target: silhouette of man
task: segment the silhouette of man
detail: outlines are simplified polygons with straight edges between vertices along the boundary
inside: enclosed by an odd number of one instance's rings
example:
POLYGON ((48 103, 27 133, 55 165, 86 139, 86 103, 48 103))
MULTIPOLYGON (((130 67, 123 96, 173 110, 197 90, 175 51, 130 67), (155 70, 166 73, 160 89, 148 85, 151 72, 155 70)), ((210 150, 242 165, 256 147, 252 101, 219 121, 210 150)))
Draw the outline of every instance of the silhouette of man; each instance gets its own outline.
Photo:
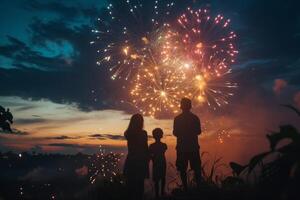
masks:
POLYGON ((177 154, 176 165, 177 169, 180 173, 181 180, 183 185, 184 189, 187 190, 187 173, 188 163, 190 163, 190 167, 194 172, 197 185, 198 186, 200 185, 201 177, 201 163, 199 151, 198 137, 201 133, 201 127, 199 118, 194 114, 190 111, 192 106, 190 99, 186 98, 181 98, 181 107, 182 113, 175 117, 174 122, 173 131, 173 135, 177 137, 177 144, 176 148, 177 154))

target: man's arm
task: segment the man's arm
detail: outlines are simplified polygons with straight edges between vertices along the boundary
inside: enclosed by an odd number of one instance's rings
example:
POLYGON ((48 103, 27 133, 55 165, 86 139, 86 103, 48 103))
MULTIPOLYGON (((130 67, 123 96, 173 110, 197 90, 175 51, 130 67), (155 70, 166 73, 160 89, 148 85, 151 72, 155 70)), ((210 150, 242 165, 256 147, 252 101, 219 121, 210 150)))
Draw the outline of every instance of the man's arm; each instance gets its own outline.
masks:
POLYGON ((173 130, 173 135, 177 137, 178 137, 178 123, 176 118, 174 119, 173 130))
POLYGON ((195 123, 196 127, 195 125, 195 130, 198 136, 199 135, 202 133, 200 120, 196 115, 195 120, 196 118, 195 123))

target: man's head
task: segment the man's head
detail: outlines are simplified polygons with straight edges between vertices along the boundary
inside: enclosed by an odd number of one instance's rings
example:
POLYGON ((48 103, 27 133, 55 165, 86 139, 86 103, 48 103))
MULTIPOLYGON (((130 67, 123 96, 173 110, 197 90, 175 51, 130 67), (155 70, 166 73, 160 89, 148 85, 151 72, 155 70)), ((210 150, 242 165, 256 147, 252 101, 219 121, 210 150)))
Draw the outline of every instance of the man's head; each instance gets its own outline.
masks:
POLYGON ((190 99, 188 98, 182 98, 181 101, 181 106, 180 107, 183 112, 188 111, 192 108, 192 104, 190 99))

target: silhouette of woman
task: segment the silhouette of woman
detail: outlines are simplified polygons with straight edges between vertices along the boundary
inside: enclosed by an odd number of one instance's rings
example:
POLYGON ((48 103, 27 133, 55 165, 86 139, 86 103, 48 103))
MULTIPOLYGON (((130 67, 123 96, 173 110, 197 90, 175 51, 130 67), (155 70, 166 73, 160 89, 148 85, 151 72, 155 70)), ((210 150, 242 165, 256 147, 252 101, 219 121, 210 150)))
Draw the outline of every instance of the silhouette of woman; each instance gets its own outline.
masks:
POLYGON ((139 200, 143 198, 144 188, 144 179, 149 177, 149 166, 148 168, 149 157, 147 140, 147 131, 143 130, 144 120, 142 115, 138 114, 134 114, 131 118, 127 129, 124 134, 127 141, 128 151, 127 157, 124 166, 124 175, 126 179, 128 190, 128 199, 139 200))

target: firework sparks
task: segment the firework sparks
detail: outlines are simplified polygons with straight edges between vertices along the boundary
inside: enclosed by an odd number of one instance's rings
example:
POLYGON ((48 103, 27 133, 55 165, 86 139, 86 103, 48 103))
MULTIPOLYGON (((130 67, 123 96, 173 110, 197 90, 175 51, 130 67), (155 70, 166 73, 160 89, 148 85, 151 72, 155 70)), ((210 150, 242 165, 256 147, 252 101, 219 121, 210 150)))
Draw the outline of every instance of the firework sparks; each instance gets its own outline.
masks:
POLYGON ((157 1, 122 0, 121 1, 109 4, 104 15, 104 16, 98 18, 97 28, 93 29, 92 31, 96 36, 96 40, 89 42, 93 45, 96 45, 98 49, 99 59, 97 62, 98 65, 108 66, 112 74, 111 79, 121 78, 125 78, 126 80, 140 68, 147 56, 149 45, 152 45, 151 37, 162 27, 167 25, 166 20, 171 13, 175 4, 174 2, 167 0, 163 1, 155 0, 157 1))
POLYGON ((230 28, 230 20, 224 18, 221 14, 211 18, 208 9, 195 10, 188 8, 178 18, 178 13, 182 13, 182 6, 179 10, 172 1, 149 1, 128 0, 108 5, 106 14, 98 19, 98 29, 93 30, 98 38, 90 43, 97 45, 99 56, 98 64, 108 66, 112 74, 112 79, 123 78, 129 81, 130 94, 131 102, 141 113, 155 117, 162 113, 178 113, 179 101, 182 97, 188 97, 196 100, 195 106, 207 105, 215 109, 229 103, 228 99, 233 95, 233 90, 238 85, 226 79, 231 72, 231 66, 238 52, 235 47, 234 42, 236 35, 230 28))
POLYGON ((225 130, 221 130, 221 131, 217 133, 217 141, 221 144, 223 144, 225 139, 226 138, 230 138, 231 136, 230 132, 224 129, 225 130))
POLYGON ((232 136, 232 127, 228 124, 227 124, 224 115, 223 117, 219 118, 216 120, 206 120, 202 122, 203 130, 203 131, 205 134, 206 135, 212 134, 215 138, 217 143, 221 144, 225 143, 227 139, 231 138, 232 136))
POLYGON ((156 117, 163 111, 170 113, 177 113, 179 110, 179 104, 178 99, 183 96, 185 96, 185 91, 182 87, 186 79, 185 75, 182 71, 170 66, 162 64, 160 65, 155 65, 154 63, 140 70, 134 80, 134 85, 131 91, 131 97, 132 95, 134 105, 139 109, 142 114, 151 116, 156 117))
POLYGON ((89 179, 91 184, 93 184, 96 182, 97 178, 103 178, 108 180, 113 183, 114 177, 116 177, 118 173, 119 175, 119 168, 118 164, 120 160, 123 155, 111 152, 106 154, 104 149, 100 146, 99 153, 96 154, 90 157, 91 161, 91 166, 90 164, 89 170, 90 174, 91 174, 89 179))
POLYGON ((173 51, 165 53, 168 55, 176 55, 177 61, 177 67, 184 70, 188 81, 183 86, 189 92, 186 92, 186 96, 196 100, 196 105, 202 106, 205 103, 214 109, 221 106, 229 103, 229 98, 233 95, 233 91, 237 86, 237 84, 230 81, 231 65, 233 63, 238 52, 234 46, 234 41, 237 35, 230 29, 229 24, 230 20, 218 15, 214 18, 210 17, 207 9, 192 10, 189 7, 186 12, 179 17, 176 24, 171 24, 167 34, 167 46, 173 51))
POLYGON ((218 109, 216 108, 221 106, 229 104, 229 101, 230 97, 234 95, 234 90, 238 87, 237 84, 228 80, 227 76, 229 76, 231 72, 231 70, 227 72, 227 74, 220 76, 222 77, 216 76, 211 76, 209 73, 205 72, 200 73, 195 71, 194 74, 195 74, 188 85, 189 89, 189 93, 192 94, 192 99, 195 99, 198 105, 201 105, 206 104, 210 107, 214 109, 218 109))
POLYGON ((231 30, 229 25, 230 21, 229 19, 225 19, 222 15, 218 15, 214 18, 209 15, 209 11, 206 9, 195 10, 188 8, 186 12, 179 17, 177 21, 178 23, 173 26, 175 33, 172 34, 177 37, 177 41, 182 47, 182 55, 187 57, 188 60, 193 60, 194 64, 200 72, 204 71, 212 76, 221 76, 230 70, 230 65, 233 63, 238 52, 235 48, 234 41, 237 35, 231 30))

